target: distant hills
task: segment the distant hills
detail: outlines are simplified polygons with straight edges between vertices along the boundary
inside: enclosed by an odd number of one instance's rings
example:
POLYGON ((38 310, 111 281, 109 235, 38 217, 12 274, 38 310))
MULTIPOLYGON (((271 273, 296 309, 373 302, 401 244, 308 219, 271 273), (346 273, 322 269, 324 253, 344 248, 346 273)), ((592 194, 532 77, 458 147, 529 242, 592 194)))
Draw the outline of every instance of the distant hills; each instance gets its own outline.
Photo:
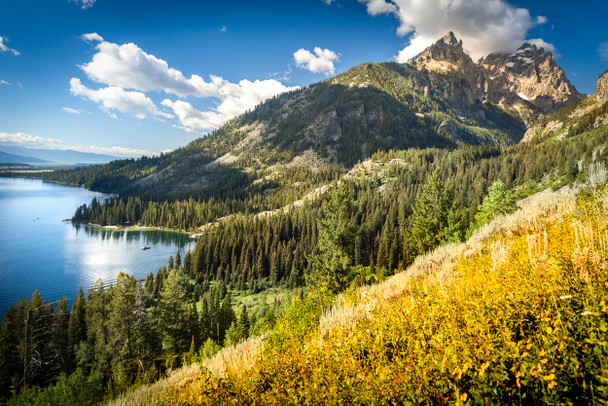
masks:
POLYGON ((42 163, 46 163, 47 161, 31 157, 24 156, 7 153, 0 150, 0 164, 19 164, 42 163))
POLYGON ((87 153, 71 150, 62 150, 40 149, 28 148, 9 145, 0 144, 0 163, 50 163, 73 164, 104 164, 119 158, 103 154, 87 153))

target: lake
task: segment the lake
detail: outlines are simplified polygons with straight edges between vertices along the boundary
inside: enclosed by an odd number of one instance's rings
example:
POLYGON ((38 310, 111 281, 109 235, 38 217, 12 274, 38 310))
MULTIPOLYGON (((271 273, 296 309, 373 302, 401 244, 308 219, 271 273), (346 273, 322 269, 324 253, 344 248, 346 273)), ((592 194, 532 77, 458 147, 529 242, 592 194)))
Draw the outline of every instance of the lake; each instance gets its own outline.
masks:
POLYGON ((75 224, 62 220, 71 218, 77 207, 90 201, 95 197, 104 199, 105 195, 81 188, 65 186, 28 179, 0 178, 0 318, 8 306, 21 298, 31 297, 34 290, 38 289, 45 300, 56 300, 64 294, 70 300, 81 286, 87 291, 100 278, 107 282, 114 282, 119 272, 125 272, 144 279, 148 273, 157 271, 159 267, 167 264, 170 255, 174 256, 179 248, 183 259, 185 251, 194 247, 194 242, 187 234, 149 230, 111 230, 75 224), (142 250, 142 246, 151 246, 149 250, 142 250))

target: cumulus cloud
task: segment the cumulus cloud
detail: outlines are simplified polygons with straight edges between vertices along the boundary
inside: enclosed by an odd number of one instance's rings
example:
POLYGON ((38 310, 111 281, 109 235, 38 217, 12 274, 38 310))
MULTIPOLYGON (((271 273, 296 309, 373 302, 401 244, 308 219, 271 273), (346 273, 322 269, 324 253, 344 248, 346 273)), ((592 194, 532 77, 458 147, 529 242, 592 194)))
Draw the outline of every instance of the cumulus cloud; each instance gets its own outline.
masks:
POLYGON ((0 80, 0 85, 10 85, 10 83, 4 80, 0 80))
POLYGON ((8 43, 8 39, 5 37, 0 36, 0 52, 7 52, 11 53, 16 56, 20 56, 20 52, 14 49, 9 48, 6 44, 7 41, 8 43))
POLYGON ((180 121, 180 127, 190 131, 200 131, 218 128, 229 119, 254 107, 261 102, 283 92, 297 89, 297 87, 288 87, 273 79, 252 81, 242 80, 237 83, 230 82, 219 76, 209 75, 209 82, 194 74, 187 78, 181 71, 171 67, 166 61, 145 52, 135 44, 131 43, 121 45, 105 41, 98 33, 89 33, 82 36, 85 41, 94 43, 97 50, 91 61, 80 66, 90 80, 108 86, 96 91, 83 85, 78 78, 71 79, 71 92, 99 103, 108 112, 115 110, 141 118, 149 116, 160 118, 170 118, 174 116, 159 109, 145 93, 150 92, 160 92, 178 97, 211 98, 219 100, 218 106, 200 114, 191 104, 180 100, 175 101, 165 100, 163 105, 174 110, 175 116, 180 121))
POLYGON ((80 113, 80 111, 69 107, 63 107, 62 110, 63 111, 67 113, 73 114, 75 115, 79 115, 80 113))
POLYGON ((458 38, 462 39, 465 50, 475 59, 496 51, 510 52, 522 44, 525 40, 527 32, 533 27, 548 22, 545 16, 532 17, 527 9, 514 7, 504 0, 390 0, 358 0, 366 5, 369 14, 374 15, 391 13, 399 19, 400 25, 397 31, 399 35, 409 35, 409 43, 396 57, 397 61, 404 62, 414 56, 449 31, 453 31, 458 38))
POLYGON ((62 149, 62 143, 60 140, 51 138, 44 138, 20 132, 16 133, 10 133, 0 132, 0 142, 10 145, 15 145, 25 147, 35 148, 58 149, 62 149))
POLYGON ((533 39, 528 39, 527 42, 540 48, 544 48, 546 51, 555 52, 556 50, 555 46, 552 44, 547 42, 540 38, 537 38, 533 39))
POLYGON ((155 155, 154 152, 139 149, 135 149, 117 146, 103 147, 92 145, 71 144, 65 143, 57 139, 40 137, 21 132, 15 133, 10 133, 0 132, 0 143, 7 145, 17 146, 29 148, 34 148, 60 150, 64 150, 68 149, 83 152, 87 152, 103 154, 108 154, 113 156, 134 157, 145 155, 155 155))
POLYGON ((328 49, 322 49, 319 47, 314 47, 314 54, 309 51, 302 48, 297 51, 293 54, 295 62, 297 67, 303 68, 313 73, 325 73, 326 75, 335 73, 334 61, 339 62, 339 54, 328 49))
POLYGON ((601 43, 598 50, 599 54, 599 56, 603 59, 604 59, 608 60, 608 41, 601 43))
POLYGON ((178 119, 180 123, 180 128, 189 131, 206 131, 218 128, 228 120, 248 110, 253 108, 262 101, 287 90, 294 90, 298 87, 287 88, 279 82, 273 79, 261 81, 259 80, 252 82, 248 80, 243 80, 236 84, 231 83, 219 77, 212 77, 214 83, 221 87, 224 93, 218 106, 208 111, 200 111, 196 109, 189 103, 184 101, 178 100, 174 102, 168 99, 163 100, 162 105, 171 108, 178 119))
POLYGON ((95 4, 96 0, 70 0, 68 1, 73 2, 79 4, 83 10, 91 7, 95 4))
POLYGON ((78 77, 70 79, 70 91, 72 94, 86 98, 101 105, 102 109, 112 115, 114 110, 142 119, 150 116, 154 117, 169 118, 174 116, 158 109, 151 99, 141 92, 127 91, 119 87, 111 86, 95 90, 89 88, 83 85, 78 77))

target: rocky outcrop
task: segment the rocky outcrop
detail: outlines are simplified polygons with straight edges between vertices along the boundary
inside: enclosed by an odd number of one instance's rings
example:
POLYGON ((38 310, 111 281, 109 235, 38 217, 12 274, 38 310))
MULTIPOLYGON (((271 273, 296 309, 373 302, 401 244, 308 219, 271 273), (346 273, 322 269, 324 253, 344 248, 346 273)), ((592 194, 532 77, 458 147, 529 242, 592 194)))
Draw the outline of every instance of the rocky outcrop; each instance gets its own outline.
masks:
POLYGON ((481 59, 479 63, 487 72, 495 87, 502 88, 516 94, 520 98, 533 104, 546 114, 554 113, 562 107, 574 104, 584 98, 569 81, 566 77, 564 72, 555 62, 552 53, 525 42, 517 51, 511 54, 501 53, 493 53, 481 59))
POLYGON ((608 70, 601 74, 597 83, 596 90, 593 96, 600 104, 606 103, 608 100, 608 70))
POLYGON ((453 72, 460 72, 476 70, 477 66, 473 61, 470 56, 465 53, 463 49, 462 40, 457 40, 452 31, 450 31, 443 37, 424 51, 409 61, 419 69, 425 69, 431 71, 436 71, 448 73, 453 72))
POLYGON ((463 51, 462 41, 457 40, 453 33, 449 33, 408 62, 420 70, 450 75, 453 93, 450 99, 457 102, 462 101, 470 105, 487 100, 496 104, 512 106, 519 110, 526 110, 521 114, 523 120, 527 122, 533 120, 540 113, 549 114, 554 113, 562 107, 576 103, 584 98, 568 80, 564 72, 555 62, 552 53, 527 42, 512 54, 502 53, 490 54, 476 63, 463 51), (539 109, 536 113, 530 110, 539 109), (458 90, 465 93, 459 95, 458 90))

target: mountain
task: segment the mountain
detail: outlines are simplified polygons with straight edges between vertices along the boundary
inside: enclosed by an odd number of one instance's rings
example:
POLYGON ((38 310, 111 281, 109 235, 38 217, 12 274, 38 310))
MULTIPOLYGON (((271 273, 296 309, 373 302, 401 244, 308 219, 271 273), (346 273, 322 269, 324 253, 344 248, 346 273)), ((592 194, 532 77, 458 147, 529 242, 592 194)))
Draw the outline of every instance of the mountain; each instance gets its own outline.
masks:
POLYGON ((525 44, 514 54, 492 54, 476 64, 463 49, 462 43, 451 32, 407 63, 364 63, 337 76, 303 89, 277 96, 225 124, 221 129, 161 157, 136 161, 124 160, 106 166, 69 173, 62 172, 48 176, 108 192, 141 195, 208 196, 219 191, 234 194, 236 190, 247 191, 255 184, 258 191, 274 176, 291 167, 322 172, 333 166, 345 171, 377 152, 413 148, 455 148, 460 144, 505 146, 518 143, 537 119, 579 101, 583 98, 567 80, 550 53, 533 45, 525 44))
POLYGON ((0 150, 0 163, 46 163, 47 161, 31 157, 12 154, 7 153, 0 150))
POLYGON ((22 147, 0 144, 0 152, 34 158, 42 161, 39 162, 48 162, 68 164, 104 164, 119 158, 103 154, 87 153, 71 150, 62 150, 40 149, 22 147))
POLYGON ((548 139, 554 139, 558 140, 567 139, 583 133, 598 134, 608 134, 606 127, 608 124, 608 70, 599 77, 596 88, 596 92, 592 95, 575 104, 563 109, 559 110, 556 114, 544 116, 528 129, 524 137, 525 142, 533 140, 539 142, 548 139))
POLYGON ((503 87, 515 93, 523 99, 529 101, 539 108, 546 114, 556 113, 560 108, 571 105, 580 101, 584 98, 569 81, 566 77, 564 72, 555 62, 552 54, 532 44, 525 43, 513 54, 501 53, 493 53, 481 59, 479 63, 485 68, 494 82, 503 87))
POLYGON ((593 97, 600 103, 602 104, 608 101, 608 70, 601 74, 597 83, 596 90, 593 97))

